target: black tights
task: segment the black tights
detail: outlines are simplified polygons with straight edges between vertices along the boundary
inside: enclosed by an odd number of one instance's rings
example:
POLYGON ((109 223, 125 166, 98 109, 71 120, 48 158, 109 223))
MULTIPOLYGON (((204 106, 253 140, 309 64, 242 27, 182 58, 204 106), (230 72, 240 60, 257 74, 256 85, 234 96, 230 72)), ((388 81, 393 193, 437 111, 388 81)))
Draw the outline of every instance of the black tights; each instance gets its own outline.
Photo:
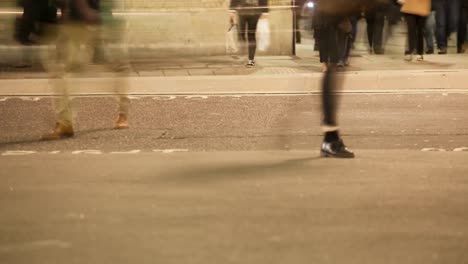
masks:
POLYGON ((406 18, 408 29, 408 36, 409 54, 413 54, 416 53, 423 56, 424 50, 424 32, 425 22, 426 18, 418 15, 406 14, 406 18))
POLYGON ((239 15, 240 31, 239 29, 240 38, 244 43, 248 43, 248 52, 249 60, 254 60, 256 49, 256 34, 257 24, 260 17, 260 14, 255 15, 239 15), (247 34, 247 38, 248 42, 246 40, 246 32, 247 34))
POLYGON ((323 123, 324 126, 333 127, 337 126, 336 114, 337 108, 337 95, 335 91, 337 87, 336 74, 336 64, 329 64, 327 70, 324 74, 322 82, 322 101, 323 123))

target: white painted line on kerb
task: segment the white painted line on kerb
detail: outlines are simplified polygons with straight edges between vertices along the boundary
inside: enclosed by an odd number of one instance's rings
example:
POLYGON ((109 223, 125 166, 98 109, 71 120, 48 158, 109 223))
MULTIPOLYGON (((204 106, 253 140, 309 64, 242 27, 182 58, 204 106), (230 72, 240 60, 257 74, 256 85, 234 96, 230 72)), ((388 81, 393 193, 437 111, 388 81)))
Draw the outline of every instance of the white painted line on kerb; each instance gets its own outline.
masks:
POLYGON ((103 154, 103 152, 99 150, 76 150, 78 151, 73 151, 72 154, 87 154, 98 155, 103 154))
POLYGON ((153 150, 153 152, 158 152, 167 154, 171 153, 180 152, 187 152, 190 150, 186 149, 165 149, 161 150, 159 149, 155 149, 157 150, 153 150))
POLYGON ((2 156, 22 156, 35 154, 38 152, 34 151, 7 151, 3 153, 2 152, 2 156))
POLYGON ((130 151, 118 151, 110 152, 110 154, 138 154, 142 151, 140 150, 132 150, 130 151))
POLYGON ((452 151, 457 152, 461 152, 468 151, 468 147, 462 147, 460 148, 456 148, 452 151))

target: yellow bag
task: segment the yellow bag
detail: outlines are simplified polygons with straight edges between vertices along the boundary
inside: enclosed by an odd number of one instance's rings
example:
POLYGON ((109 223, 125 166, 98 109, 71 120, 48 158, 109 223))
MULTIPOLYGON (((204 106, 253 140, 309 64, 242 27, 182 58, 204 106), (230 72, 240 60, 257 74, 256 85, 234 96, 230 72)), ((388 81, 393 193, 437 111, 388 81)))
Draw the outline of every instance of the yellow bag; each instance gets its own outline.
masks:
POLYGON ((405 0, 405 1, 401 9, 401 13, 412 14, 422 16, 426 16, 430 15, 431 11, 431 0, 405 0))

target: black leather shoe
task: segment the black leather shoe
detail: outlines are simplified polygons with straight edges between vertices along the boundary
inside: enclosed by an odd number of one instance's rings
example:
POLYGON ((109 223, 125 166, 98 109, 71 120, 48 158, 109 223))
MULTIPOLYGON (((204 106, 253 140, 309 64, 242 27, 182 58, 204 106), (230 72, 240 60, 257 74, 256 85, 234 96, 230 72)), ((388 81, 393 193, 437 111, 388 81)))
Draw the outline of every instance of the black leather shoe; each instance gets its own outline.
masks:
POLYGON ((340 140, 329 142, 323 142, 321 148, 321 157, 344 158, 354 158, 355 156, 353 152, 346 147, 341 139, 338 139, 340 140))

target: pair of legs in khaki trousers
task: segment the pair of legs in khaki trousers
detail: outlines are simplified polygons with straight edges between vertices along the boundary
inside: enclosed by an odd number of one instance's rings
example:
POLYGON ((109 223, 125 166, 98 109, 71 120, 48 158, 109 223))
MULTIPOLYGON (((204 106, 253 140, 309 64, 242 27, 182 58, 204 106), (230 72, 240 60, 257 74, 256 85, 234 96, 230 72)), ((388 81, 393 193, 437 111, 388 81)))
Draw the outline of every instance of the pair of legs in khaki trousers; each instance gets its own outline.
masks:
POLYGON ((128 83, 127 78, 130 72, 130 67, 128 59, 128 51, 125 45, 124 30, 124 24, 115 23, 111 25, 90 26, 83 23, 69 23, 60 25, 50 25, 46 26, 47 30, 43 35, 43 40, 44 44, 48 44, 41 56, 43 64, 49 74, 50 82, 55 94, 55 106, 57 117, 57 121, 55 129, 41 138, 45 140, 58 139, 74 136, 73 121, 73 110, 71 96, 74 89, 71 77, 77 76, 93 58, 95 48, 99 45, 106 45, 103 49, 107 66, 115 73, 113 87, 119 101, 119 113, 114 128, 128 128, 128 116, 130 100, 127 95, 128 91, 128 83))

